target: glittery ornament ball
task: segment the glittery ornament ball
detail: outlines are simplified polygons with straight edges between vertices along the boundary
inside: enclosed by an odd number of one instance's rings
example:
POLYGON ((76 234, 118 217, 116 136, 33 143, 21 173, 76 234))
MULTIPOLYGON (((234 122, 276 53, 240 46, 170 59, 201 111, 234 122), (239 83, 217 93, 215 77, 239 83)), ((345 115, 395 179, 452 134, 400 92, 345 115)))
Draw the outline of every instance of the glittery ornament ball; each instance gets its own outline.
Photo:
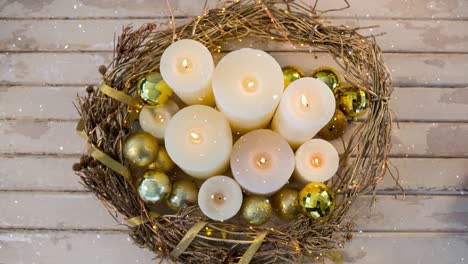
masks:
POLYGON ((169 87, 163 80, 159 73, 154 72, 148 74, 139 81, 137 87, 137 91, 140 97, 146 104, 153 105, 161 105, 165 103, 168 99, 171 94, 172 96, 172 91, 169 87))
POLYGON ((137 184, 137 191, 140 197, 145 203, 154 204, 159 202, 162 200, 166 199, 169 195, 171 191, 172 187, 172 183, 167 175, 161 172, 151 170, 145 173, 140 179, 137 184))
POLYGON ((318 79, 322 81, 329 87, 333 90, 335 90, 341 83, 341 79, 337 71, 332 68, 328 67, 321 67, 311 72, 311 77, 318 79))
POLYGON ((182 209, 190 205, 197 203, 198 195, 198 189, 194 182, 186 179, 175 181, 172 187, 171 193, 167 199, 167 206, 173 210, 177 210, 182 209))
POLYGON ((282 68, 282 69, 284 80, 284 88, 285 88, 292 82, 303 77, 304 77, 304 73, 300 68, 293 66, 286 66, 282 68))
POLYGON ((259 226, 264 224, 271 218, 273 210, 270 202, 267 198, 260 196, 250 196, 245 198, 244 199, 243 204, 241 208, 241 217, 251 225, 259 226))
POLYGON ((288 221, 292 220, 296 217, 299 212, 298 199, 298 190, 286 187, 284 187, 273 196, 272 199, 274 209, 277 215, 281 218, 288 221))
POLYGON ((299 193, 298 202, 299 200, 299 206, 305 215, 316 220, 319 220, 327 217, 331 215, 335 207, 335 195, 325 184, 318 182, 311 182, 304 187, 299 193))
POLYGON ((338 109, 336 109, 334 115, 330 121, 319 131, 318 136, 323 139, 328 140, 328 141, 336 139, 340 137, 344 134, 346 130, 348 125, 348 121, 346 117, 343 113, 343 112, 338 109))
POLYGON ((357 87, 351 85, 347 85, 339 88, 335 91, 335 95, 337 102, 338 108, 347 116, 355 118, 361 116, 365 114, 369 106, 369 98, 367 93, 363 90, 357 87))
POLYGON ((157 140, 150 134, 146 132, 142 131, 138 131, 128 136, 124 144, 123 150, 123 154, 126 160, 131 164, 135 166, 141 167, 145 167, 152 163, 152 162, 156 160, 159 148, 157 140))

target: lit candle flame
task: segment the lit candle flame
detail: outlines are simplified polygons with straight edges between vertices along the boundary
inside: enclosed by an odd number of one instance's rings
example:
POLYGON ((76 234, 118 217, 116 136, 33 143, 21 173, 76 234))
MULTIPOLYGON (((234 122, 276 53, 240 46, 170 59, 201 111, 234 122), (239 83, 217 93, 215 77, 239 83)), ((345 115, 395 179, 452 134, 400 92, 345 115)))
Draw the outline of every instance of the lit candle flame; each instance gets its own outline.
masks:
POLYGON ((323 163, 321 158, 318 156, 313 156, 310 158, 310 162, 312 166, 312 167, 316 168, 320 168, 322 167, 322 163, 323 163))
POLYGON ((188 67, 188 60, 184 58, 182 61, 182 66, 187 69, 188 67))
POLYGON ((262 168, 260 169, 265 169, 269 167, 270 167, 271 163, 270 165, 271 156, 267 153, 261 153, 256 156, 255 160, 257 167, 262 168))
POLYGON ((197 144, 201 142, 203 140, 202 137, 201 133, 197 131, 193 131, 193 130, 189 132, 190 139, 193 143, 197 143, 197 144))
POLYGON ((192 69, 192 65, 191 61, 187 58, 180 58, 178 68, 179 72, 183 73, 187 73, 191 71, 192 69))
POLYGON ((309 103, 307 98, 303 93, 301 96, 301 103, 306 109, 309 105, 309 103))

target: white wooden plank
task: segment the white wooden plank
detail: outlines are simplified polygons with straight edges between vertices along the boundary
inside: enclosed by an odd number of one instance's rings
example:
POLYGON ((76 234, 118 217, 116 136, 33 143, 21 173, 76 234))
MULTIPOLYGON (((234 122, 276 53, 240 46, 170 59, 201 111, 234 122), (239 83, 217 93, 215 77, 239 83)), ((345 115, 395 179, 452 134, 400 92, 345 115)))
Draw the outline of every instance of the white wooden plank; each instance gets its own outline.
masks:
MULTIPOLYGON (((114 36, 120 34, 123 25, 132 24, 135 28, 147 22, 167 23, 168 19, 125 19, 119 20, 99 19, 97 20, 8 20, 0 21, 0 50, 5 51, 112 51, 114 46, 114 36)), ((330 23, 336 25, 346 25, 350 27, 359 27, 378 26, 378 28, 364 29, 359 32, 365 35, 387 33, 377 38, 382 49, 387 52, 468 52, 468 33, 465 29, 467 22, 463 21, 435 20, 437 21, 391 20, 347 19, 331 19, 330 23)), ((266 50, 291 50, 290 45, 273 42, 261 43, 255 42, 250 42, 254 47, 266 50)), ((176 23, 182 23, 187 19, 178 19, 176 23)), ((231 49, 232 42, 225 47, 231 49)), ((159 28, 166 28, 165 23, 159 28)))
MULTIPOLYGON (((4 63, 0 64, 0 84, 13 84, 34 85, 46 83, 51 84, 62 84, 73 85, 95 83, 99 82, 100 76, 97 71, 99 65, 110 62, 111 54, 107 53, 40 53, 6 53, 0 54, 0 60, 4 63)), ((384 56, 393 78, 395 86, 468 86, 464 72, 468 72, 468 54, 411 54, 389 53, 384 56)), ((310 53, 270 52, 281 65, 293 64, 308 72, 320 66, 326 65, 337 67, 335 62, 330 55, 323 53, 310 53)), ((215 59, 219 60, 223 54, 214 54, 215 59)))
POLYGON ((86 94, 84 86, 74 87, 60 87, 46 86, 42 87, 38 86, 31 87, 15 86, 9 87, 0 87, 0 119, 9 119, 14 118, 25 119, 78 119, 79 117, 78 112, 73 103, 76 99, 78 94, 82 95, 86 94))
MULTIPOLYGON (((44 2, 30 1, 13 2, 9 1, 0 3, 0 12, 1 16, 6 18, 11 17, 21 18, 30 17, 65 17, 69 18, 92 17, 151 17, 167 15, 166 5, 166 1, 137 0, 139 1, 125 0, 112 1, 86 0, 71 2, 63 0, 49 0, 44 2)), ((328 15, 340 16, 381 17, 433 18, 461 19, 468 17, 468 12, 466 6, 466 2, 462 0, 446 0, 442 2, 434 1, 428 2, 423 0, 403 1, 381 0, 376 1, 356 0, 350 0, 351 8, 343 11, 330 13, 328 15)), ((171 0, 170 3, 176 15, 199 15, 204 6, 205 0, 200 0, 192 1, 188 2, 183 0, 171 0)), ((318 10, 324 10, 340 8, 345 6, 344 1, 340 0, 331 0, 327 1, 319 1, 318 10)), ((208 0, 209 6, 215 6, 218 0, 208 0)), ((312 4, 316 1, 310 0, 306 0, 302 2, 306 2, 312 4)))
MULTIPOLYGON (((0 143, 0 153, 5 153, 10 154, 21 153, 40 154, 44 153, 53 154, 81 154, 85 149, 83 140, 77 136, 75 132, 76 122, 70 121, 57 122, 53 121, 25 120, 13 120, 9 121, 0 122, 0 134, 3 140, 0 143)), ((468 123, 399 123, 400 128, 394 127, 393 132, 393 141, 392 155, 405 156, 421 155, 425 156, 464 157, 468 156, 468 123)), ((345 137, 351 135, 351 130, 345 134, 345 137)), ((341 144, 336 140, 336 147, 341 144)), ((353 123, 351 127, 357 126, 353 123)))
MULTIPOLYGON (((442 231, 446 230, 455 231, 468 231, 468 209, 467 196, 412 196, 408 195, 403 199, 385 195, 380 195, 377 199, 374 207, 370 211, 371 196, 362 196, 354 204, 350 212, 349 218, 355 220, 359 230, 382 231, 442 231)), ((59 229, 125 229, 126 227, 117 223, 106 210, 104 206, 98 202, 92 193, 51 193, 29 192, 0 192, 0 204, 4 211, 0 217, 0 228, 36 228, 59 229)))
MULTIPOLYGON (((0 87, 0 119, 59 119, 76 120, 79 118, 78 113, 72 103, 76 98, 77 94, 85 94, 85 86, 60 87, 46 86, 20 86, 0 87)), ((397 120, 408 121, 461 121, 465 122, 468 121, 468 89, 462 88, 454 88, 450 89, 444 88, 418 87, 404 87, 395 89, 390 104, 397 120)))
POLYGON ((65 190, 76 191, 82 191, 86 189, 80 184, 78 176, 73 173, 72 169, 72 164, 79 161, 79 157, 64 157, 28 156, 26 157, 0 157, 0 190, 46 190, 61 191, 65 190))
MULTIPOLYGON (((127 234, 115 232, 78 232, 62 231, 56 232, 46 231, 0 232, 0 244, 4 250, 0 250, 0 258, 6 263, 24 264, 28 263, 47 264, 60 264, 103 263, 126 264, 130 263, 151 264, 155 262, 153 253, 148 250, 133 245, 127 234)), ((414 233, 388 234, 384 233, 363 233, 354 235, 352 241, 346 244, 343 254, 345 263, 353 264, 386 263, 390 260, 400 263, 423 263, 428 264, 451 263, 464 263, 468 257, 466 249, 466 242, 468 235, 464 234, 414 233)))
MULTIPOLYGON (((48 191, 85 191, 85 189, 79 182, 79 178, 75 175, 71 169, 72 164, 78 161, 78 157, 62 157, 32 156, 20 157, 0 157, 0 190, 25 190, 48 191), (42 174, 38 176, 38 172, 47 172, 42 174)), ((399 171, 400 177, 400 184, 404 187, 406 192, 437 193, 443 192, 458 194, 462 191, 468 192, 468 159, 449 159, 413 158, 409 159, 401 158, 391 158, 390 161, 399 171)), ((380 191, 399 190, 390 174, 387 174, 384 179, 377 187, 380 191)))

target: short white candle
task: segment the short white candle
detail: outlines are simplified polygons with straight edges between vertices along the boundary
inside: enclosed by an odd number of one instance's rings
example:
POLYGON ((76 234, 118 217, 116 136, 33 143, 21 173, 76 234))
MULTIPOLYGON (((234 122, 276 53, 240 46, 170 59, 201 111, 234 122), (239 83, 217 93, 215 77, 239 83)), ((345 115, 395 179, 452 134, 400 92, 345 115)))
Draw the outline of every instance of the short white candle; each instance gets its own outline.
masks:
POLYGON ((215 69, 213 76, 213 90, 217 107, 221 111, 226 115, 234 131, 244 133, 256 129, 266 127, 271 120, 273 114, 279 102, 283 89, 284 82, 281 67, 272 56, 263 51, 249 48, 245 48, 231 52, 221 59, 215 69))
POLYGON ((172 117, 179 109, 178 105, 172 100, 168 100, 163 106, 155 108, 146 106, 143 107, 139 115, 139 121, 140 125, 144 131, 148 132, 158 139, 164 139, 165 129, 169 121, 172 117))
POLYGON ((234 144, 231 156, 231 167, 234 177, 241 186, 247 191, 254 194, 267 195, 274 193, 286 184, 293 173, 295 164, 294 154, 291 148, 284 138, 278 134, 270 130, 260 129, 248 133, 244 135, 234 144))
POLYGON ((166 82, 173 90, 178 97, 188 105, 197 104, 214 105, 214 100, 211 85, 211 81, 214 68, 214 62, 211 53, 204 45, 197 41, 189 39, 182 39, 171 44, 162 54, 160 62, 160 71, 163 78, 166 82))
POLYGON ((170 158, 183 170, 188 174, 196 178, 205 179, 215 175, 221 174, 227 170, 229 165, 229 159, 232 148, 232 133, 228 122, 222 113, 210 107, 201 105, 194 105, 185 108, 176 113, 169 122, 166 128, 165 137, 165 145, 170 158))
POLYGON ((337 171, 339 164, 339 157, 336 149, 332 144, 322 139, 312 139, 300 146, 295 155, 296 163, 294 175, 296 179, 306 182, 324 182, 331 178, 337 171))
POLYGON ((211 219, 219 221, 223 221, 233 217, 241 208, 243 197, 241 189, 236 181, 229 177, 225 176, 215 176, 205 181, 201 186, 198 195, 198 203, 201 210, 205 215, 211 219))
POLYGON ((287 87, 272 121, 272 129, 282 135, 295 150, 302 144, 316 135, 332 118, 335 111, 335 98, 330 88, 323 82, 314 78, 307 77, 296 80, 287 87))

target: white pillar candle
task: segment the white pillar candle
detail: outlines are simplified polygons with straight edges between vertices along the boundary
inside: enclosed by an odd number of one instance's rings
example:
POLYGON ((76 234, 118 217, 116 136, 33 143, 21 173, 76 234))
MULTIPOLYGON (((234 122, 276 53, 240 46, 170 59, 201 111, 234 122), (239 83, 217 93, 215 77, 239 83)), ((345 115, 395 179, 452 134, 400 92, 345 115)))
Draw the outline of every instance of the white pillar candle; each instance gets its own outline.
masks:
POLYGON ((178 97, 188 105, 197 104, 214 105, 214 100, 211 85, 211 81, 214 68, 214 64, 212 56, 210 52, 204 45, 197 41, 189 39, 182 39, 171 44, 162 54, 160 64, 160 71, 163 78, 166 82, 173 90, 178 97))
POLYGON ((331 178, 337 171, 339 164, 339 157, 336 149, 332 144, 322 139, 312 139, 300 146, 295 155, 296 165, 294 174, 295 178, 304 182, 324 182, 331 178))
POLYGON ((335 98, 330 88, 323 82, 315 78, 305 77, 292 82, 286 89, 282 96, 281 101, 273 118, 272 125, 272 129, 284 137, 295 150, 302 144, 316 135, 332 118, 335 111, 335 98))
POLYGON ((166 128, 165 137, 165 145, 170 158, 183 170, 188 174, 196 178, 205 179, 224 172, 228 169, 229 163, 229 159, 232 148, 232 133, 228 122, 222 113, 210 107, 201 105, 192 105, 181 110, 173 116, 166 128))
POLYGON ((169 121, 172 117, 179 109, 178 105, 172 100, 168 100, 163 106, 154 108, 152 107, 144 106, 141 111, 139 115, 139 122, 141 127, 144 131, 148 132, 158 139, 164 139, 165 129, 169 121))
POLYGON ((211 219, 219 221, 223 221, 233 217, 241 208, 243 197, 241 189, 236 181, 229 177, 225 176, 215 176, 205 181, 201 186, 198 195, 198 203, 201 210, 205 215, 211 219))
POLYGON ((221 59, 215 69, 213 76, 213 91, 218 109, 226 115, 234 131, 244 133, 256 129, 266 127, 271 120, 273 114, 279 102, 283 89, 284 82, 281 67, 272 56, 263 51, 249 48, 245 48, 231 52, 221 59))
POLYGON ((295 164, 294 154, 291 148, 284 138, 278 134, 270 130, 260 129, 248 133, 244 135, 234 144, 231 156, 231 167, 234 177, 241 186, 247 191, 254 194, 267 195, 274 193, 286 184, 293 173, 295 164))

